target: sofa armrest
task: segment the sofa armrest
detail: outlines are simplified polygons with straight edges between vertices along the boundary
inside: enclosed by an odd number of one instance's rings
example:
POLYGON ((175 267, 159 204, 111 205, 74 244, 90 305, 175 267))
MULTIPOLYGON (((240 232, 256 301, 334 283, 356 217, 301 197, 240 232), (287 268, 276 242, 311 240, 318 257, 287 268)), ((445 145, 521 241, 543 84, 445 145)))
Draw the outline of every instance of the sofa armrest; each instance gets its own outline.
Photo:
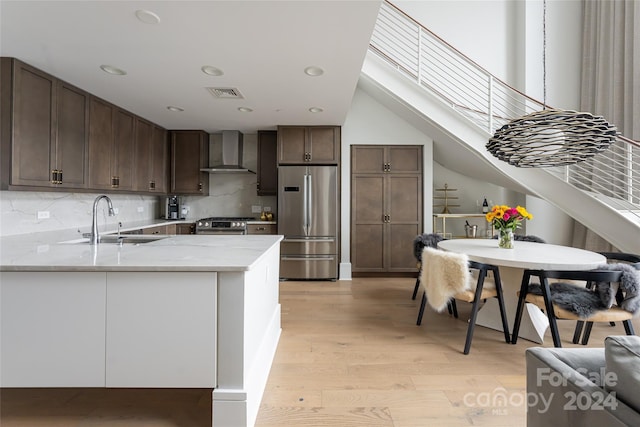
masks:
POLYGON ((588 427, 640 425, 640 414, 615 398, 615 393, 611 394, 600 386, 607 380, 605 368, 604 349, 563 349, 531 348, 526 350, 527 380, 527 427, 572 426, 588 427))

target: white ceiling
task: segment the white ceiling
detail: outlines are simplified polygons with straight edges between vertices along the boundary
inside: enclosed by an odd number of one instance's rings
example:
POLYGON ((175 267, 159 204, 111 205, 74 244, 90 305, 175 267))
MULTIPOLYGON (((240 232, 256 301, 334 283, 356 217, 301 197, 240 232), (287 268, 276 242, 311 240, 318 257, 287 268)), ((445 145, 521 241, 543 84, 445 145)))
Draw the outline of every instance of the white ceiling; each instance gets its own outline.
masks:
POLYGON ((251 1, 20 1, 2 0, 0 4, 0 55, 14 57, 162 126, 169 129, 201 129, 211 133, 229 129, 252 133, 260 129, 274 129, 277 124, 317 125, 321 124, 342 125, 350 106, 380 4, 379 0, 337 1, 333 0, 251 1), (237 88, 245 99, 216 99, 206 87, 237 88), (141 9, 148 10, 160 16, 160 24, 148 24, 136 19, 135 11, 141 9), (99 69, 104 63, 127 71, 125 76, 109 75, 99 69), (204 64, 223 69, 224 75, 216 77, 205 75, 200 69, 204 64), (318 66, 325 70, 323 76, 309 77, 303 72, 307 66, 318 66), (169 105, 184 107, 184 113, 166 110, 169 105), (310 114, 309 107, 321 107, 323 112, 310 114), (254 109, 251 113, 239 112, 238 106, 254 109))

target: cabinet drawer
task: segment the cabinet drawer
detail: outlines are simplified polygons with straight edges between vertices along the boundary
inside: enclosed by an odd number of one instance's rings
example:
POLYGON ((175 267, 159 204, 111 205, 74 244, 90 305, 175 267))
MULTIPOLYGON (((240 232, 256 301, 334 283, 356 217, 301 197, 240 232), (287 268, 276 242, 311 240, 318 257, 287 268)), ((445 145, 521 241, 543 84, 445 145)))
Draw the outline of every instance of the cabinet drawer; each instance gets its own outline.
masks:
POLYGON ((277 234, 277 224, 247 224, 247 234, 277 234))

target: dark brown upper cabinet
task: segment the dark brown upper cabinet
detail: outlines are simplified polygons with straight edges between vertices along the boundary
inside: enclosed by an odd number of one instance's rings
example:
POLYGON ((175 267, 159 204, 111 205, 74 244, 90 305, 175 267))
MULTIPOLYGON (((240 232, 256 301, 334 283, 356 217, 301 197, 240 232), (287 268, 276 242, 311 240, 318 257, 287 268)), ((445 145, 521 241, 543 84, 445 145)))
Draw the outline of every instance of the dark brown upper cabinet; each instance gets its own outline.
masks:
POLYGON ((135 119, 134 115, 96 97, 91 97, 90 103, 89 138, 89 161, 90 165, 89 178, 89 186, 93 189, 98 189, 124 191, 133 191, 134 146, 135 140, 135 119))
POLYGON ((277 195, 277 131, 258 131, 257 136, 257 196, 277 195))
POLYGON ((0 118, 2 125, 2 188, 6 189, 10 186, 18 186, 73 189, 87 187, 88 171, 88 104, 89 94, 14 58, 1 58, 1 92, 2 112, 0 118))
POLYGON ((340 156, 340 152, 341 130, 339 126, 278 126, 278 164, 328 164, 335 165, 339 164, 340 156))
POLYGON ((135 159, 134 182, 134 190, 138 191, 164 194, 167 188, 168 150, 167 133, 165 129, 159 127, 141 118, 136 118, 135 123, 135 159))
POLYGON ((169 193, 173 194, 184 195, 208 195, 209 174, 200 170, 200 169, 208 167, 209 157, 209 136, 205 131, 189 130, 179 130, 175 131, 170 131, 171 145, 171 153, 170 160, 171 168, 169 193))

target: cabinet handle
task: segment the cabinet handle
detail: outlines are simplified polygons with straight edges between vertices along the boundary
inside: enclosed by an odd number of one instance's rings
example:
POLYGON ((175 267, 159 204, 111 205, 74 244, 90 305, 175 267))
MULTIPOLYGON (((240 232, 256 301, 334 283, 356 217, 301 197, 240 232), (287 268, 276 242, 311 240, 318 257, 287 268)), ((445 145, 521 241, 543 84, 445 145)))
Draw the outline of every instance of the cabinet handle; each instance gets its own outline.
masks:
POLYGON ((58 170, 58 180, 57 184, 62 184, 63 182, 63 172, 62 170, 58 170))
POLYGON ((116 176, 112 176, 111 181, 111 187, 113 188, 117 188, 118 184, 117 182, 117 178, 116 176))
POLYGON ((390 172, 391 172, 391 165, 389 162, 387 165, 387 171, 390 172))
POLYGON ((55 185, 58 184, 60 184, 59 172, 57 169, 53 169, 51 172, 51 183, 55 185))
POLYGON ((203 185, 204 184, 200 183, 198 185, 198 191, 202 192, 203 190, 203 185))
POLYGON ((155 188, 155 181, 150 181, 149 184, 149 188, 150 190, 154 190, 155 188))

